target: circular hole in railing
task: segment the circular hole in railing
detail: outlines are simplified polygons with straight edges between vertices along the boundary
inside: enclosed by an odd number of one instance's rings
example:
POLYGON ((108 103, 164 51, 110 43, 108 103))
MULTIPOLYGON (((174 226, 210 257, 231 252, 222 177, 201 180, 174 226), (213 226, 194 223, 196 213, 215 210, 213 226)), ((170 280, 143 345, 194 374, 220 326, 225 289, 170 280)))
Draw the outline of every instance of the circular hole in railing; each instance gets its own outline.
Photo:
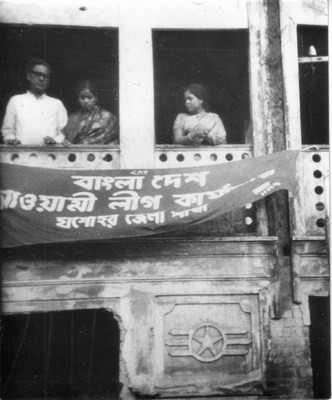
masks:
POLYGON ((108 153, 103 157, 103 160, 106 162, 111 162, 113 159, 112 155, 108 153))
POLYGON ((96 158, 94 154, 90 153, 89 155, 88 153, 87 160, 88 162, 92 162, 95 161, 96 158))
POLYGON ((316 194, 320 195, 322 194, 324 190, 323 187, 319 186, 316 186, 314 190, 316 194))
POLYGON ((252 218, 249 217, 245 217, 245 224, 247 225, 251 225, 253 222, 252 218))
POLYGON ((200 161, 201 159, 201 155, 199 154, 194 154, 194 157, 193 157, 195 161, 200 161))
POLYGON ((19 158, 19 154, 15 153, 12 153, 10 158, 12 162, 14 162, 19 158))
POLYGON ((233 155, 230 153, 228 153, 228 155, 227 153, 225 157, 227 161, 232 161, 233 159, 233 155))
POLYGON ((325 207, 324 203, 320 202, 318 202, 317 204, 316 202, 315 208, 316 206, 316 210, 321 211, 322 211, 326 208, 325 207))
POLYGON ((250 155, 247 153, 243 153, 241 157, 242 159, 246 159, 250 158, 250 155))
POLYGON ((55 161, 56 159, 56 158, 55 154, 50 153, 48 156, 48 159, 52 161, 55 161))
POLYGON ((162 162, 166 162, 167 160, 167 155, 163 153, 163 155, 162 153, 159 157, 159 160, 162 162))
POLYGON ((33 153, 32 152, 29 156, 29 158, 34 159, 38 158, 37 157, 37 154, 33 153))
POLYGON ((322 172, 319 170, 315 170, 313 173, 314 177, 318 179, 322 177, 322 172))
POLYGON ((72 153, 71 152, 68 156, 68 161, 71 162, 75 162, 76 160, 76 154, 72 153))
POLYGON ((178 160, 176 161, 183 162, 185 157, 184 156, 183 154, 178 154, 176 158, 178 160))
POLYGON ((319 154, 315 154, 312 156, 312 160, 317 163, 321 161, 321 156, 319 154))
POLYGON ((320 228, 324 228, 325 226, 325 220, 320 218, 320 220, 319 218, 316 222, 316 225, 320 228))
POLYGON ((218 157, 216 153, 215 155, 214 153, 210 155, 211 162, 212 161, 217 161, 218 157))

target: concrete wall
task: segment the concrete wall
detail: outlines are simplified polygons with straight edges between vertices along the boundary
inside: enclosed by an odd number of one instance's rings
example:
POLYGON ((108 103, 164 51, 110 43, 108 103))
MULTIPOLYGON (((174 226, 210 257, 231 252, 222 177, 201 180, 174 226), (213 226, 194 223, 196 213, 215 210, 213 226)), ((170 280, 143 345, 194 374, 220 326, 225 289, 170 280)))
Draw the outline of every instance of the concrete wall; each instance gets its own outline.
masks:
POLYGON ((2 308, 5 313, 26 313, 91 308, 104 308, 113 312, 121 328, 121 380, 124 384, 123 399, 128 399, 135 393, 152 396, 173 396, 250 395, 263 395, 265 388, 265 361, 268 353, 269 319, 273 306, 273 287, 277 266, 276 244, 275 239, 225 239, 219 240, 160 240, 148 241, 140 240, 115 242, 111 244, 94 246, 95 257, 91 256, 91 246, 70 245, 60 248, 61 255, 51 246, 46 246, 47 251, 37 248, 29 254, 21 253, 20 261, 14 253, 3 264, 2 308))

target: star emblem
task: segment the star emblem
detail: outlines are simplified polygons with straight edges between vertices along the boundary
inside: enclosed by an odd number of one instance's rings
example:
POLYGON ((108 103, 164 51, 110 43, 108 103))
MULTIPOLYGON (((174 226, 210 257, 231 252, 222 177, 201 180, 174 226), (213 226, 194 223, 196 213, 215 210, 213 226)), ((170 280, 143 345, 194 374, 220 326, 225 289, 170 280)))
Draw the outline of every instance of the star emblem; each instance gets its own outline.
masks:
POLYGON ((222 355, 223 350, 225 346, 225 337, 221 331, 215 326, 210 324, 201 324, 192 331, 189 339, 191 351, 193 356, 200 361, 207 362, 211 362, 219 359, 222 355))

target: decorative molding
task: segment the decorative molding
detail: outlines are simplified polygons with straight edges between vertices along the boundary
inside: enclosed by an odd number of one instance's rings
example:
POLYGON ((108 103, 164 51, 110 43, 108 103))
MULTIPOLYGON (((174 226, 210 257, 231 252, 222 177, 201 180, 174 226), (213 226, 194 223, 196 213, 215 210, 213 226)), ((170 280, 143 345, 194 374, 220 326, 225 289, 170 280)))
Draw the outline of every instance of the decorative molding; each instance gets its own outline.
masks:
POLYGON ((180 394, 183 387, 192 387, 196 392, 204 388, 204 395, 209 396, 224 393, 227 387, 228 394, 235 392, 237 387, 246 385, 245 393, 253 393, 257 388, 256 383, 263 378, 263 359, 261 345, 262 326, 260 309, 262 305, 258 294, 246 294, 240 295, 224 294, 216 295, 159 296, 156 299, 156 309, 154 332, 155 342, 154 349, 155 357, 154 362, 155 386, 159 388, 161 394, 178 388, 180 394))
POLYGON ((249 333, 247 329, 224 329, 217 322, 206 321, 198 324, 187 332, 179 330, 173 330, 168 333, 170 337, 169 341, 165 344, 170 347, 169 354, 172 357, 186 357, 190 356, 201 362, 209 363, 217 360, 223 356, 231 356, 248 355, 249 349, 243 347, 251 344, 252 340, 247 338, 249 333), (228 347, 233 345, 237 347, 233 349, 228 347))

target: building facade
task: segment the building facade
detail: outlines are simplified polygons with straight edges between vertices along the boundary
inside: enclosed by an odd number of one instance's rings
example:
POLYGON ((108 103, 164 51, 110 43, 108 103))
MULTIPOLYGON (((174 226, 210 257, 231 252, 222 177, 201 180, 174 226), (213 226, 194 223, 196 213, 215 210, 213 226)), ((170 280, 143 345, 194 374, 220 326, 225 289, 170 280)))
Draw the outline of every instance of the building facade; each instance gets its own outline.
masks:
POLYGON ((88 76, 102 83, 104 105, 118 116, 120 124, 120 145, 113 147, 103 146, 39 147, 1 145, 1 162, 18 165, 79 170, 173 168, 210 165, 230 162, 286 150, 298 150, 302 153, 297 166, 299 190, 292 198, 284 190, 208 222, 167 234, 142 238, 26 246, 2 250, 2 317, 5 342, 2 398, 66 398, 74 393, 92 398, 232 398, 330 398, 329 365, 329 240, 329 167, 327 69, 328 61, 327 33, 328 5, 326 0, 234 0, 130 1, 86 1, 28 2, 2 0, 0 4, 2 76, 2 113, 10 96, 23 89, 22 66, 28 58, 38 56, 49 60, 55 71, 51 88, 55 96, 63 99, 68 110, 73 111, 76 106, 73 90, 74 82, 88 76), (186 147, 171 144, 172 123, 180 104, 176 92, 190 82, 203 83, 209 90, 212 110, 221 115, 226 127, 228 145, 186 147))

